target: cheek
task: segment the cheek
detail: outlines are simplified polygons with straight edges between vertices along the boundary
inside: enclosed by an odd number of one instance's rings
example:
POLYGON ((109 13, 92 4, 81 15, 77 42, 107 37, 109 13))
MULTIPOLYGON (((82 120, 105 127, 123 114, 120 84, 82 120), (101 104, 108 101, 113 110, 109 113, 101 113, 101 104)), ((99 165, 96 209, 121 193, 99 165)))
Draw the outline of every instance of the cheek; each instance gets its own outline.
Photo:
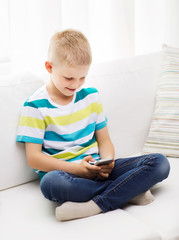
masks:
POLYGON ((85 79, 84 79, 80 81, 80 86, 81 86, 85 83, 85 79))
POLYGON ((61 79, 56 77, 56 78, 53 79, 53 82, 56 87, 59 88, 63 87, 63 85, 64 85, 62 80, 61 79))
POLYGON ((57 89, 60 85, 59 80, 58 82, 55 78, 53 81, 53 82, 56 88, 57 86, 57 89))

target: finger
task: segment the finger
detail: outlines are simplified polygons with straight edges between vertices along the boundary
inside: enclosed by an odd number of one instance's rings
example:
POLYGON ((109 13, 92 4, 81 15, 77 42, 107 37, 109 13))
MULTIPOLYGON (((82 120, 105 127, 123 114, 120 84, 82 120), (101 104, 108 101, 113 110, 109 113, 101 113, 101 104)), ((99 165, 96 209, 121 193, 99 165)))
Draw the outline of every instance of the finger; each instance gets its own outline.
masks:
POLYGON ((107 174, 111 173, 112 170, 110 169, 100 169, 100 173, 109 173, 107 174))
POLYGON ((102 164, 101 167, 101 171, 104 172, 112 171, 113 167, 108 166, 104 166, 104 168, 102 164))
POLYGON ((108 178, 110 176, 108 175, 110 174, 101 172, 100 171, 99 176, 103 178, 108 178))
POLYGON ((93 164, 88 164, 87 166, 88 170, 92 171, 92 172, 96 173, 100 172, 101 168, 100 166, 92 165, 93 164))
POLYGON ((95 161, 94 160, 91 155, 87 156, 82 159, 87 162, 91 161, 95 161))
POLYGON ((103 171, 108 170, 112 168, 110 166, 102 165, 101 166, 101 170, 105 170, 103 171))
POLYGON ((114 165, 114 161, 108 164, 101 165, 101 169, 113 169, 114 165))

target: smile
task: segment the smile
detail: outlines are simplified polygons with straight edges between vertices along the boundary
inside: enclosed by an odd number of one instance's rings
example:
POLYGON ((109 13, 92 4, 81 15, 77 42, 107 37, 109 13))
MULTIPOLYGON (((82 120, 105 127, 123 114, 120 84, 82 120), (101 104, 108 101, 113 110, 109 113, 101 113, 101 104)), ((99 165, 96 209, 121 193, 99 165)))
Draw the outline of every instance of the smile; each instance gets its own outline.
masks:
POLYGON ((68 88, 66 89, 72 92, 73 92, 77 89, 72 89, 68 88))

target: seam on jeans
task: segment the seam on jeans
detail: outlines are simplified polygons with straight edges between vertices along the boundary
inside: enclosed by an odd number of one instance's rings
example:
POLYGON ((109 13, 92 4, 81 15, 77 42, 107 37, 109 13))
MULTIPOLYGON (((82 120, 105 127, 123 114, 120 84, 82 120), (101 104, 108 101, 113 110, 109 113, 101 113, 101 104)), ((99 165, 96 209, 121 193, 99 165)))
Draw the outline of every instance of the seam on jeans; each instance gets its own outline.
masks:
MULTIPOLYGON (((146 165, 144 165, 143 168, 140 169, 136 171, 129 176, 125 179, 112 189, 108 192, 105 194, 101 196, 104 197, 102 196, 107 196, 109 195, 113 192, 119 187, 120 187, 127 182, 134 176, 135 176, 139 173, 148 168, 148 166, 146 165)), ((97 202, 100 202, 100 206, 99 207, 101 208, 103 212, 107 212, 106 207, 100 196, 97 196, 93 198, 93 199, 97 205, 97 202)), ((152 156, 153 157, 147 157, 146 160, 147 158, 153 161, 156 158, 152 156)))
POLYGON ((120 187, 129 181, 132 177, 136 175, 140 172, 146 169, 148 167, 146 166, 145 166, 141 169, 140 169, 137 171, 133 173, 125 179, 112 189, 104 195, 102 196, 106 196, 110 194, 115 191, 118 187, 120 187))
MULTIPOLYGON (((109 195, 113 192, 119 187, 120 187, 128 181, 131 180, 129 179, 136 175, 140 172, 147 168, 147 166, 145 166, 141 169, 140 169, 134 173, 133 173, 126 179, 121 182, 116 186, 108 192, 105 194, 101 196, 104 197, 109 195)), ((100 207, 101 207, 103 212, 107 212, 106 207, 100 196, 97 196, 93 199, 96 203, 96 199, 99 203, 100 201, 100 207)))
POLYGON ((120 187, 126 183, 134 176, 138 175, 139 172, 141 172, 147 168, 147 166, 144 166, 144 167, 136 171, 130 175, 116 186, 107 193, 103 196, 105 196, 109 194, 111 194, 111 192, 113 192, 119 187, 120 187))
POLYGON ((114 170, 117 169, 124 167, 129 166, 129 165, 139 161, 140 160, 136 159, 132 161, 131 162, 125 163, 115 168, 114 169, 114 170))
POLYGON ((93 201, 99 206, 104 213, 107 212, 106 207, 102 200, 101 200, 99 196, 97 196, 93 198, 93 201), (100 207, 98 204, 98 202, 100 202, 100 207))
POLYGON ((115 170, 116 169, 120 169, 120 168, 128 166, 134 163, 139 161, 148 159, 152 160, 156 158, 153 156, 148 156, 144 155, 142 159, 141 157, 140 160, 137 156, 136 158, 138 159, 135 159, 132 161, 125 163, 124 164, 119 166, 113 169, 115 170))
MULTIPOLYGON (((121 182, 107 193, 104 195, 102 196, 108 196, 106 195, 111 194, 111 192, 115 191, 118 187, 120 187, 127 182, 134 176, 135 176, 139 173, 148 168, 148 167, 146 164, 144 167, 136 171, 129 176, 121 182)), ((155 158, 156 157, 149 157, 149 159, 153 161, 155 158)))

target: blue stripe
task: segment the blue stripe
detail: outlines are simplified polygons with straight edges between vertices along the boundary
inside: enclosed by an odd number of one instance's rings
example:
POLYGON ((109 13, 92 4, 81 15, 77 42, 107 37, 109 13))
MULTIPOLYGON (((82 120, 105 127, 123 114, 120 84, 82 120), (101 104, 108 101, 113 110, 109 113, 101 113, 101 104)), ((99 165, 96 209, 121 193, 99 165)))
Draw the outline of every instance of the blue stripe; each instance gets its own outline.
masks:
POLYGON ((98 92, 97 89, 93 88, 84 88, 82 89, 78 92, 77 93, 75 101, 75 103, 79 101, 84 99, 84 98, 90 94, 98 92))
POLYGON ((23 142, 23 143, 27 142, 41 144, 43 143, 43 139, 31 137, 22 135, 17 135, 16 140, 18 142, 23 142))
POLYGON ((79 145, 82 147, 85 147, 89 146, 95 142, 96 141, 95 134, 92 139, 91 139, 87 142, 79 145))
POLYGON ((81 129, 75 132, 74 133, 61 135, 53 131, 46 131, 45 134, 44 138, 45 140, 56 141, 74 141, 82 138, 90 134, 95 131, 95 123, 91 123, 93 124, 90 124, 86 127, 83 129, 81 129))
MULTIPOLYGON (((42 151, 48 154, 52 155, 57 154, 62 152, 63 150, 58 149, 46 148, 42 147, 42 151)), ((79 145, 79 146, 84 147, 86 147, 94 143, 96 140, 95 136, 92 136, 94 137, 87 142, 79 145)))
POLYGON ((164 101, 178 101, 179 99, 175 98, 172 98, 168 99, 170 98, 163 99, 159 97, 158 96, 159 100, 164 101))
POLYGON ((35 108, 57 108, 57 107, 53 105, 46 99, 39 99, 41 100, 36 100, 28 102, 27 100, 24 104, 24 106, 27 106, 35 108))
POLYGON ((166 70, 162 72, 177 72, 178 74, 179 71, 175 70, 166 70))
POLYGON ((46 148, 42 147, 42 151, 48 154, 52 155, 57 154, 63 151, 63 150, 56 149, 46 148))
POLYGON ((41 171, 35 169, 35 171, 38 175, 40 179, 40 181, 47 172, 41 171))
POLYGON ((104 121, 98 124, 96 124, 96 126, 95 130, 99 130, 103 128, 107 125, 107 120, 104 121))

